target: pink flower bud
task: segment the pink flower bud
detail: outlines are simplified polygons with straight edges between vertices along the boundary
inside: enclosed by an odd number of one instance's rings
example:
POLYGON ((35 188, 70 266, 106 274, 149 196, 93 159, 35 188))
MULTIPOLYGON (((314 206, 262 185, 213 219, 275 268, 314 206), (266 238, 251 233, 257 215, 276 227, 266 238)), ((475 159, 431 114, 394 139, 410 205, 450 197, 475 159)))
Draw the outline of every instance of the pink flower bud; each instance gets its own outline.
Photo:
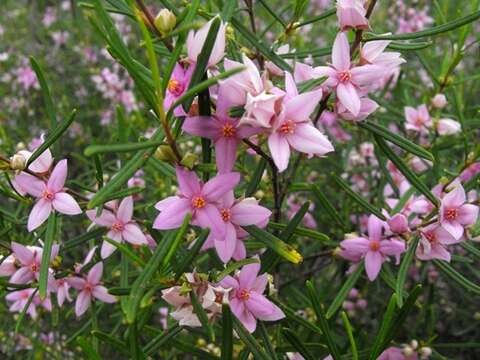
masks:
POLYGON ((359 299, 356 303, 356 307, 360 309, 366 309, 366 308, 368 304, 366 300, 364 299, 359 299))
POLYGON ((447 100, 444 94, 437 94, 432 98, 431 102, 434 108, 440 109, 444 108, 447 104, 447 100))
POLYGON ((408 222, 408 221, 405 215, 401 214, 396 214, 387 221, 391 231, 395 233, 403 233, 409 231, 408 222))
POLYGON ((457 133, 461 131, 461 124, 455 120, 443 118, 438 121, 437 126, 437 130, 439 134, 439 135, 443 136, 444 135, 451 135, 457 133))

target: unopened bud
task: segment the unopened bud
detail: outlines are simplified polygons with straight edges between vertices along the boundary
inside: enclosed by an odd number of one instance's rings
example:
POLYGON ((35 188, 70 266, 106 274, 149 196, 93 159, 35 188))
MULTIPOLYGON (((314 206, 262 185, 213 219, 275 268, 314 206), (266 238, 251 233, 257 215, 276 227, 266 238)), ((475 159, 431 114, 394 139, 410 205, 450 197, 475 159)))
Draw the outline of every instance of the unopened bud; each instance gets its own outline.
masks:
POLYGON ((167 34, 172 30, 173 30, 176 24, 176 17, 170 10, 166 9, 162 9, 155 18, 154 23, 158 30, 163 34, 167 34))
POLYGON ((407 232, 409 229, 408 224, 408 220, 405 215, 399 213, 397 214, 396 214, 387 221, 391 231, 394 233, 401 234, 407 232))
POLYGON ((475 320, 479 321, 480 319, 480 312, 475 312, 473 316, 474 320, 475 320))
POLYGON ((431 101, 432 104, 435 108, 440 109, 444 108, 447 104, 447 100, 444 94, 440 94, 440 93, 434 96, 431 101))
POLYGON ((432 349, 429 347, 422 347, 419 351, 420 354, 422 358, 428 358, 432 353, 432 349))
POLYGON ((182 159, 180 163, 184 166, 189 169, 192 169, 194 165, 197 160, 197 156, 195 154, 188 152, 187 152, 182 159))
POLYGON ((160 145, 157 149, 154 155, 157 159, 163 161, 167 162, 171 162, 173 163, 176 159, 174 154, 170 146, 168 145, 160 145))
POLYGON ((413 349, 417 349, 418 345, 418 341, 414 339, 414 341, 413 339, 410 343, 410 345, 413 349))
POLYGON ((403 351, 403 353, 406 357, 410 357, 411 356, 415 353, 414 349, 408 345, 404 347, 402 353, 403 351))
POLYGON ((10 165, 11 169, 16 170, 24 170, 26 166, 27 160, 25 156, 21 154, 16 154, 11 158, 10 165))

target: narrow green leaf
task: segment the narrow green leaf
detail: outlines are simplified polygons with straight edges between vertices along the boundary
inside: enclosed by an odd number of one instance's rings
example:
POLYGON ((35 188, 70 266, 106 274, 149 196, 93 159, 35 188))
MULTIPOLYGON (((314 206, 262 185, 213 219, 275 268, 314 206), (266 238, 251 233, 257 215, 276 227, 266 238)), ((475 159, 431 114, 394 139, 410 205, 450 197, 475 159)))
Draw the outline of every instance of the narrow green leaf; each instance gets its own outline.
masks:
POLYGON ((421 50, 431 46, 434 43, 430 41, 425 41, 427 42, 412 42, 408 43, 396 42, 391 42, 387 47, 387 48, 392 50, 407 51, 412 51, 421 50))
POLYGON ((127 152, 134 151, 151 148, 152 147, 157 147, 165 143, 162 141, 145 141, 143 142, 133 143, 117 144, 95 145, 91 145, 87 147, 84 151, 84 155, 88 157, 96 154, 111 153, 127 152))
POLYGON ((271 360, 265 353, 255 338, 248 332, 240 321, 235 317, 233 317, 233 325, 235 329, 237 334, 242 341, 253 355, 255 359, 262 360, 271 360))
POLYGON ((257 328, 259 333, 262 338, 266 351, 272 360, 278 360, 275 350, 272 343, 271 343, 267 329, 264 322, 262 321, 258 321, 257 324, 257 328))
POLYGON ((409 153, 413 154, 430 161, 434 161, 433 155, 422 147, 399 135, 382 126, 369 121, 365 121, 363 122, 357 122, 358 126, 380 136, 389 141, 393 143, 409 153))
POLYGON ((177 324, 165 331, 160 333, 155 337, 146 345, 143 348, 143 352, 148 355, 151 355, 155 353, 165 344, 170 340, 178 335, 182 331, 182 327, 177 324))
POLYGON ((258 1, 276 21, 280 23, 283 28, 286 28, 287 26, 287 25, 283 19, 277 14, 275 10, 272 9, 266 0, 258 0, 258 1))
POLYGON ((127 355, 129 354, 128 350, 124 342, 113 336, 109 334, 99 330, 92 330, 92 335, 104 342, 110 345, 124 354, 127 355))
POLYGON ((416 188, 420 192, 424 195, 436 206, 438 206, 438 200, 435 196, 423 182, 419 178, 416 174, 412 172, 406 164, 392 151, 383 138, 375 134, 374 135, 375 140, 386 157, 390 159, 400 172, 405 176, 412 186, 416 188))
POLYGON ((182 224, 175 234, 175 237, 171 245, 169 246, 168 251, 164 258, 162 260, 162 265, 165 266, 171 263, 170 262, 170 261, 175 254, 180 244, 184 238, 191 220, 192 216, 189 212, 187 214, 184 219, 182 224))
POLYGON ((90 342, 84 337, 80 336, 76 338, 77 345, 78 344, 85 354, 89 360, 102 360, 101 356, 99 354, 94 348, 90 342))
POLYGON ((355 339, 353 335, 353 330, 350 322, 347 315, 343 310, 341 313, 342 320, 344 324, 345 329, 346 329, 350 345, 351 352, 353 360, 358 360, 359 358, 357 347, 355 339))
POLYGON ((51 94, 49 87, 45 78, 44 73, 42 69, 34 57, 30 57, 30 63, 34 71, 39 82, 43 97, 47 114, 50 120, 50 128, 54 129, 57 125, 56 113, 51 94))
POLYGON ((229 22, 234 13, 235 13, 237 5, 237 0, 225 0, 224 3, 222 10, 221 16, 223 21, 225 22, 229 22))
POLYGON ((52 249, 56 234, 56 217, 55 213, 51 213, 49 217, 47 222, 47 226, 44 245, 42 255, 39 278, 39 295, 41 299, 45 299, 47 295, 47 290, 50 261, 52 249))
POLYGON ((317 198, 321 206, 330 217, 343 229, 347 228, 346 227, 342 219, 334 207, 326 197, 320 189, 318 185, 313 185, 312 188, 311 188, 314 194, 317 198))
POLYGON ((287 328, 283 328, 281 331, 286 340, 292 345, 296 352, 300 353, 306 360, 312 360, 316 359, 308 350, 302 342, 295 333, 291 330, 287 328))
POLYGON ((323 83, 326 81, 327 77, 319 77, 321 78, 316 78, 307 80, 299 83, 298 85, 298 89, 299 93, 305 93, 310 91, 318 87, 323 83))
POLYGON ((95 229, 70 239, 66 241, 60 249, 61 251, 65 251, 69 250, 86 242, 93 239, 101 237, 106 231, 106 229, 104 228, 97 228, 95 229))
MULTIPOLYGON (((147 161, 150 156, 152 156, 155 150, 154 148, 149 148, 151 149, 137 152, 122 168, 108 183, 95 194, 88 204, 88 208, 91 209, 96 207, 106 202, 107 198, 116 190, 127 182, 140 167, 147 161)), ((152 137, 152 141, 157 141, 162 136, 158 129, 152 137)))
MULTIPOLYGON (((303 236, 309 238, 310 238, 321 241, 329 241, 331 240, 329 236, 327 235, 314 230, 302 227, 296 227, 294 231, 294 234, 299 236, 303 236)), ((268 225, 269 228, 281 230, 285 230, 287 226, 286 224, 282 224, 273 222, 270 222, 268 225)))
POLYGON ((470 291, 477 295, 480 295, 480 286, 474 283, 466 278, 454 269, 450 264, 445 261, 439 260, 433 260, 434 265, 444 274, 456 283, 468 291, 470 291))
POLYGON ((97 181, 98 187, 98 188, 102 188, 104 184, 104 177, 102 164, 100 158, 98 154, 95 154, 94 157, 95 173, 95 177, 97 181))
POLYGON ((410 268, 414 255, 420 239, 417 235, 411 243, 410 243, 407 251, 402 260, 399 270, 396 283, 397 305, 402 308, 403 305, 403 290, 409 268, 410 268))
POLYGON ((460 243, 460 247, 461 246, 466 250, 473 255, 478 259, 480 259, 480 249, 479 249, 470 241, 464 241, 460 243))
POLYGON ((131 324, 135 322, 138 309, 143 296, 147 288, 149 282, 158 269, 174 238, 174 232, 169 232, 162 241, 162 243, 157 245, 156 249, 141 273, 134 282, 129 296, 129 300, 126 313, 127 322, 131 324))
POLYGON ((407 203, 411 197, 415 192, 415 188, 414 187, 410 187, 401 197, 393 209, 391 210, 390 215, 392 216, 400 212, 404 207, 407 203))
POLYGON ((342 305, 347 296, 349 292, 355 285, 364 269, 364 265, 362 261, 362 263, 358 265, 356 269, 350 274, 338 292, 335 298, 328 309, 326 313, 326 319, 330 319, 342 305))
POLYGON ((297 28, 323 20, 335 14, 336 12, 336 8, 332 8, 327 10, 326 11, 319 15, 306 20, 302 22, 295 26, 297 28))
POLYGON ((444 24, 420 31, 411 33, 398 34, 388 35, 375 35, 366 39, 366 41, 381 40, 404 40, 415 39, 424 37, 435 36, 458 28, 462 26, 466 25, 480 18, 480 11, 478 11, 466 16, 444 24))
POLYGON ((375 207, 369 203, 362 197, 352 190, 347 182, 332 172, 331 176, 338 186, 339 186, 358 204, 365 210, 370 213, 374 215, 378 218, 385 221, 387 220, 380 210, 375 207))
POLYGON ((317 318, 317 322, 323 333, 325 337, 330 354, 334 360, 340 360, 341 357, 328 323, 328 322, 325 316, 324 311, 317 294, 315 287, 311 281, 307 281, 306 283, 309 297, 313 307, 315 313, 317 318))
POLYGON ((120 243, 109 238, 105 236, 103 240, 107 242, 118 249, 126 256, 131 260, 136 263, 141 267, 145 267, 146 265, 145 261, 143 260, 137 255, 124 243, 120 243))
POLYGON ((221 358, 223 360, 233 360, 233 324, 231 311, 229 305, 223 303, 222 308, 222 335, 221 358))
POLYGON ((214 343, 215 341, 215 334, 211 325, 208 320, 208 317, 205 311, 205 310, 199 302, 197 297, 194 291, 190 291, 190 296, 191 302, 193 306, 193 309, 199 320, 202 325, 202 328, 207 332, 210 342, 214 343))
POLYGON ((247 29, 236 17, 232 17, 231 22, 233 26, 243 37, 251 46, 257 49, 266 58, 271 61, 276 65, 283 70, 290 71, 291 73, 292 69, 291 66, 277 54, 265 45, 262 41, 257 38, 257 36, 247 29))
POLYGON ((393 323, 397 299, 395 292, 391 297, 386 310, 383 317, 381 325, 376 337, 375 336, 375 341, 372 347, 369 359, 374 360, 378 357, 383 350, 383 346, 382 346, 385 342, 388 333, 393 323))
POLYGON ((60 137, 68 128, 74 120, 76 113, 76 108, 71 113, 68 118, 67 118, 56 127, 54 129, 47 137, 43 143, 39 146, 29 159, 27 163, 27 167, 34 161, 47 149, 55 143, 60 137))
POLYGON ((267 164, 266 160, 262 158, 263 159, 260 159, 256 168, 253 174, 245 192, 245 197, 250 197, 254 195, 254 194, 257 190, 264 172, 267 164))
POLYGON ((182 275, 192 264, 204 243, 208 237, 209 229, 203 229, 197 239, 196 239, 194 244, 187 254, 182 260, 179 265, 175 270, 175 280, 178 280, 182 275))
POLYGON ((287 318, 288 319, 314 332, 319 335, 323 335, 323 333, 321 329, 316 325, 310 322, 304 318, 298 315, 297 315, 296 311, 285 304, 281 303, 277 301, 272 301, 281 308, 285 314, 287 318))
POLYGON ((144 191, 146 189, 141 187, 135 186, 133 186, 128 188, 117 191, 113 193, 107 197, 106 202, 117 199, 121 199, 130 196, 138 194, 144 191))
POLYGON ((264 244, 285 259, 293 263, 297 264, 303 261, 303 258, 301 254, 297 252, 294 248, 272 234, 266 231, 261 229, 254 225, 249 226, 244 226, 243 229, 247 231, 253 237, 264 244))

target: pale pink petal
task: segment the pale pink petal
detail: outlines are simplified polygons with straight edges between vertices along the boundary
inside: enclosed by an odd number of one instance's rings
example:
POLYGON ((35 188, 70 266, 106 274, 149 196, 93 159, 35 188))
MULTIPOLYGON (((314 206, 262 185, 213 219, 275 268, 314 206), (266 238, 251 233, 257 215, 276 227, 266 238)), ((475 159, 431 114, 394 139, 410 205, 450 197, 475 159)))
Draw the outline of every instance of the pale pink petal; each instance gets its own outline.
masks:
POLYGON ((246 306, 253 315, 257 318, 264 321, 276 321, 285 317, 285 315, 282 310, 263 296, 251 291, 249 300, 246 301, 246 306))
POLYGON ((191 209, 191 204, 190 200, 182 198, 178 198, 177 202, 171 204, 159 213, 154 222, 153 228, 158 229, 164 230, 173 229, 179 227, 182 223, 186 215, 191 209))
POLYGON ((253 285, 260 270, 260 264, 258 263, 251 263, 253 264, 248 264, 242 267, 238 277, 240 286, 241 288, 250 289, 253 285))
POLYGON ((232 171, 236 159, 238 142, 235 138, 231 138, 221 137, 215 143, 215 152, 217 168, 219 173, 227 173, 232 171))
POLYGON ((70 277, 66 279, 66 280, 69 285, 78 290, 82 290, 85 286, 86 284, 86 280, 82 278, 78 277, 70 277))
MULTIPOLYGON (((237 261, 241 260, 246 258, 246 249, 244 244, 243 241, 237 241, 236 246, 234 253, 232 257, 237 261)), ((238 234, 237 235, 238 237, 238 234)))
POLYGON ((79 317, 86 312, 90 305, 91 300, 91 296, 89 292, 85 291, 81 291, 78 295, 75 306, 75 312, 77 317, 79 317))
POLYGON ((122 236, 124 240, 132 244, 139 245, 146 244, 148 243, 147 239, 145 235, 141 230, 138 225, 130 223, 131 224, 126 224, 122 233, 122 236))
POLYGON ((115 250, 117 249, 116 246, 113 245, 106 241, 103 241, 100 254, 102 259, 105 259, 112 255, 115 250))
POLYGON ((407 121, 407 122, 414 123, 416 120, 417 115, 417 111, 415 108, 408 106, 407 105, 404 109, 405 117, 407 121))
POLYGON ((367 252, 370 246, 370 241, 367 239, 360 237, 356 238, 352 238, 344 240, 340 242, 341 247, 347 250, 355 253, 364 254, 367 252))
POLYGON ((385 71, 383 67, 376 65, 365 65, 356 67, 351 70, 352 78, 352 82, 358 86, 363 86, 370 85, 376 81, 380 79, 385 75, 385 71))
POLYGON ((365 257, 365 267, 367 275, 370 281, 374 281, 380 272, 383 261, 383 258, 379 251, 368 251, 365 257))
POLYGON ((208 181, 203 187, 201 193, 208 201, 212 202, 217 201, 225 194, 230 191, 239 183, 240 179, 240 174, 237 172, 230 172, 232 173, 221 174, 216 176, 208 181))
POLYGON ((116 297, 108 293, 108 290, 103 286, 95 286, 93 290, 92 295, 103 302, 108 303, 114 303, 117 301, 116 297))
POLYGON ((28 219, 27 228, 29 232, 33 231, 45 222, 49 216, 52 210, 52 206, 51 202, 41 198, 34 206, 31 211, 28 219))
POLYGON ((68 169, 67 160, 65 159, 60 161, 59 161, 53 170, 51 174, 47 183, 48 189, 53 192, 58 192, 62 190, 64 186, 66 180, 68 169))
POLYGON ((368 219, 368 233, 370 240, 373 240, 380 241, 384 224, 385 223, 374 215, 370 215, 368 219))
POLYGON ((285 108, 285 119, 289 120, 293 120, 299 122, 309 120, 310 116, 313 112, 322 98, 322 91, 320 88, 319 90, 307 92, 294 97, 289 100, 284 104, 285 108))
POLYGON ((356 89, 350 82, 345 83, 339 83, 336 89, 337 96, 342 105, 355 116, 359 115, 361 104, 360 99, 356 89))
POLYGON ((213 236, 216 238, 223 238, 225 235, 226 227, 224 222, 218 209, 214 205, 208 204, 205 207, 196 211, 196 220, 195 222, 199 225, 204 228, 210 228, 213 236))
POLYGON ((52 203, 54 209, 61 213, 69 215, 76 215, 82 213, 81 209, 77 202, 71 195, 64 192, 59 192, 55 194, 55 197, 52 203))
MULTIPOLYGON (((294 80, 292 74, 287 71, 285 71, 285 90, 289 97, 294 97, 298 95, 298 93, 297 87, 294 80)), ((296 65, 295 70, 297 67, 296 65)))
POLYGON ((99 283, 102 276, 103 270, 103 264, 104 263, 100 262, 96 264, 89 270, 87 277, 87 281, 92 285, 98 284, 99 283))
POLYGON ((102 210, 100 216, 96 217, 97 209, 92 209, 94 210, 87 210, 86 213, 88 218, 93 222, 98 225, 106 227, 110 227, 116 222, 116 218, 114 214, 110 211, 105 209, 102 210))
POLYGON ((450 262, 451 258, 451 254, 442 246, 438 244, 433 245, 428 257, 442 260, 449 262, 450 262))
POLYGON ((446 230, 441 226, 437 226, 434 230, 434 234, 436 238, 437 241, 441 244, 449 245, 457 243, 461 241, 461 239, 458 239, 452 236, 452 234, 446 230))
POLYGON ((11 283, 18 284, 24 284, 28 283, 34 279, 34 273, 32 272, 30 267, 22 267, 16 271, 10 278, 9 280, 11 283))
POLYGON ((274 132, 269 135, 268 140, 268 144, 271 155, 277 167, 279 172, 282 172, 287 169, 289 161, 290 155, 290 146, 286 138, 277 132, 274 132))
POLYGON ((444 206, 448 208, 453 207, 459 207, 466 202, 466 197, 465 192, 463 186, 459 185, 453 189, 453 190, 446 194, 442 200, 442 206, 444 206))
POLYGON ((34 253, 29 249, 25 246, 16 242, 12 242, 11 245, 11 249, 13 252, 16 259, 20 261, 23 265, 30 265, 34 260, 34 253))
POLYGON ((117 218, 123 222, 124 223, 128 223, 131 219, 133 215, 133 199, 130 195, 122 200, 118 208, 117 213, 117 218))
POLYGON ((364 44, 361 48, 361 54, 362 58, 370 62, 374 62, 375 59, 384 51, 391 41, 387 40, 381 40, 377 41, 371 41, 364 44))
POLYGON ((479 208, 478 206, 471 204, 465 204, 458 208, 458 214, 457 221, 466 226, 474 224, 478 218, 479 208))
POLYGON ((464 232, 464 228, 462 225, 457 222, 451 222, 445 221, 441 223, 443 228, 448 232, 456 239, 460 239, 464 232))
POLYGON ((178 199, 181 199, 177 196, 171 196, 161 200, 155 204, 155 208, 160 211, 162 211, 167 208, 171 205, 175 203, 178 199))
POLYGON ((211 117, 207 116, 195 116, 193 117, 187 117, 184 122, 182 129, 190 135, 199 136, 206 138, 213 139, 217 138, 221 132, 220 124, 211 117))
POLYGON ((255 203, 248 201, 243 200, 231 207, 231 221, 235 224, 241 226, 253 225, 261 222, 269 218, 271 214, 270 210, 255 203))
POLYGON ((53 162, 52 154, 51 153, 49 149, 46 149, 40 156, 29 165, 28 169, 36 173, 44 173, 48 171, 53 162))
POLYGON ((221 239, 215 239, 214 242, 216 251, 219 257, 223 263, 227 263, 231 259, 236 246, 237 239, 235 227, 231 223, 227 223, 226 226, 225 237, 221 239))
POLYGON ((332 63, 337 70, 345 70, 350 68, 350 46, 348 40, 344 32, 339 32, 337 35, 333 45, 332 52, 332 63))
POLYGON ((20 187, 23 191, 35 197, 41 197, 46 189, 46 185, 45 182, 31 175, 22 172, 15 177, 15 181, 16 185, 20 187))
POLYGON ((259 294, 263 294, 268 283, 268 278, 267 274, 262 274, 256 278, 252 286, 252 290, 256 291, 259 294))
POLYGON ((292 147, 298 151, 308 154, 314 154, 320 156, 324 155, 327 153, 334 151, 333 146, 326 136, 323 134, 316 128, 312 125, 308 123, 300 123, 302 124, 297 124, 294 133, 286 136, 288 142, 292 147))
POLYGON ((194 172, 187 170, 183 167, 177 166, 176 169, 177 180, 179 185, 179 188, 183 195, 190 197, 194 195, 199 193, 201 189, 201 185, 199 180, 197 176, 194 172))
POLYGON ((238 289, 239 287, 238 281, 236 279, 231 276, 227 275, 220 281, 220 285, 225 288, 227 289, 229 288, 234 289, 238 289))

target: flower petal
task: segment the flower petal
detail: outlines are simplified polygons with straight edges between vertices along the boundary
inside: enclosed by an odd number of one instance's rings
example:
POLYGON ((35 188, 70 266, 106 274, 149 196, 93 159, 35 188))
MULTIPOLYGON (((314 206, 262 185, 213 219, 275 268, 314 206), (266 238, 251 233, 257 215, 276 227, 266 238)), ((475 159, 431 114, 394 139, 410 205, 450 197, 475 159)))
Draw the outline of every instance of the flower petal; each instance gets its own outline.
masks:
POLYGON ((50 191, 57 192, 61 191, 63 189, 66 179, 68 170, 67 161, 66 159, 59 161, 53 170, 51 174, 47 183, 47 186, 50 191))
POLYGON ((326 136, 323 134, 316 128, 312 125, 308 123, 302 123, 296 125, 295 132, 292 134, 286 136, 287 140, 292 147, 298 151, 308 154, 314 154, 319 156, 323 156, 327 153, 334 151, 333 146, 326 136))
POLYGON ((236 233, 235 227, 231 223, 227 223, 226 226, 225 237, 222 239, 215 239, 214 242, 216 251, 219 257, 223 263, 227 263, 231 259, 236 247, 237 238, 236 233))
POLYGON ((122 235, 123 239, 129 243, 137 245, 148 244, 147 238, 146 237, 137 224, 134 224, 130 223, 125 225, 122 235))
POLYGON ((118 208, 117 213, 117 218, 123 222, 124 223, 128 223, 131 219, 133 215, 133 199, 130 195, 122 200, 118 208))
POLYGON ((361 104, 360 99, 356 89, 351 83, 347 82, 348 83, 339 83, 336 89, 336 93, 339 100, 343 106, 355 116, 359 115, 361 104))
POLYGON ((68 215, 76 215, 82 213, 81 209, 77 202, 71 195, 64 192, 59 192, 55 194, 55 198, 52 202, 53 208, 59 212, 68 215))
POLYGON ((383 258, 379 251, 368 251, 365 257, 365 267, 367 275, 370 281, 374 281, 380 272, 383 261, 383 258))
POLYGON ((108 290, 103 286, 98 285, 100 286, 95 286, 92 292, 92 295, 103 302, 108 303, 114 303, 117 301, 116 297, 108 293, 108 290))
POLYGON ((78 295, 75 306, 75 312, 77 317, 79 317, 86 312, 90 305, 91 300, 91 296, 89 292, 85 291, 81 291, 78 295))
POLYGON ((194 172, 187 170, 181 166, 177 166, 176 169, 177 180, 179 185, 180 190, 184 196, 189 197, 199 193, 201 189, 201 185, 199 180, 197 176, 194 172))
POLYGON ((44 223, 49 216, 52 210, 52 206, 51 202, 41 198, 34 206, 31 211, 28 219, 27 228, 29 232, 34 230, 44 223))
POLYGON ((333 45, 332 52, 332 63, 337 70, 345 70, 350 68, 350 46, 348 40, 344 32, 339 32, 336 37, 333 45))
POLYGON ((238 142, 235 138, 231 138, 221 137, 215 143, 215 152, 217 168, 219 173, 227 173, 232 171, 237 155, 237 150, 238 142))
POLYGON ((34 253, 29 249, 25 246, 16 242, 12 242, 11 245, 11 250, 13 251, 14 255, 15 258, 20 261, 22 265, 29 265, 33 262, 34 258, 34 253))
POLYGON ((41 197, 43 193, 46 189, 46 185, 45 182, 31 175, 22 172, 14 178, 16 184, 20 189, 29 194, 35 197, 41 197))
POLYGON ((255 281, 260 270, 260 263, 251 263, 253 264, 248 264, 242 267, 242 268, 238 276, 239 283, 241 288, 250 289, 251 289, 255 281))
POLYGON ((213 139, 217 138, 220 134, 221 130, 219 122, 212 117, 206 116, 195 116, 193 117, 187 117, 184 122, 182 129, 186 132, 191 135, 198 136, 206 138, 213 139))
POLYGON ((98 284, 99 283, 102 276, 103 270, 103 264, 104 263, 100 262, 96 264, 89 270, 87 277, 88 282, 92 285, 98 284))
POLYGON ((239 183, 240 179, 240 174, 237 172, 230 172, 232 173, 220 174, 209 180, 203 187, 201 193, 208 201, 213 202, 218 201, 224 195, 229 191, 233 190, 234 187, 239 183))
POLYGON ((250 201, 245 201, 248 199, 245 199, 234 205, 231 209, 231 221, 235 224, 241 226, 245 226, 257 224, 262 222, 269 218, 271 214, 270 210, 264 207, 250 201))
POLYGON ((270 152, 275 164, 277 167, 279 172, 282 172, 287 169, 289 161, 290 155, 290 146, 286 138, 277 132, 274 132, 269 135, 268 140, 268 144, 270 152))
POLYGON ((186 215, 191 209, 191 204, 190 200, 183 198, 178 198, 176 201, 171 203, 163 210, 160 213, 155 220, 153 227, 157 229, 165 230, 172 229, 179 227, 182 223, 186 215))

